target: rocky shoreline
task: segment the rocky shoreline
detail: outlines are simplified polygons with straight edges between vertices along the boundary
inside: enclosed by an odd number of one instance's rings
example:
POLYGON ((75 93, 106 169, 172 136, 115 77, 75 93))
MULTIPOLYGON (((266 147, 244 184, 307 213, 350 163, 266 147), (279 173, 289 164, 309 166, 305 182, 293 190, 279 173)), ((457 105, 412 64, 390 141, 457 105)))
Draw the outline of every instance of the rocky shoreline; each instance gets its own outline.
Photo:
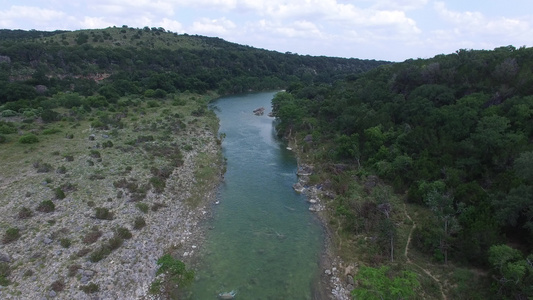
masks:
MULTIPOLYGON (((200 223, 208 217, 215 199, 218 182, 214 181, 209 182, 204 194, 198 195, 196 172, 199 154, 220 157, 220 147, 215 136, 210 130, 203 130, 195 136, 203 141, 184 153, 181 166, 174 169, 167 179, 164 191, 159 193, 149 190, 141 201, 149 208, 147 212, 142 213, 136 203, 125 196, 117 200, 117 189, 111 180, 103 179, 91 183, 91 205, 80 201, 76 195, 82 191, 67 193, 66 198, 54 200, 56 210, 45 213, 35 211, 29 218, 21 218, 19 213, 21 206, 36 207, 42 199, 54 199, 54 188, 46 181, 42 181, 34 168, 22 169, 19 178, 0 177, 0 190, 2 194, 0 212, 3 217, 2 222, 20 231, 22 235, 18 239, 2 245, 0 249, 0 262, 10 266, 9 284, 0 288, 0 299, 151 299, 148 290, 157 270, 156 260, 168 251, 187 264, 198 254, 205 235, 200 223), (112 241, 119 227, 126 228, 131 234, 131 238, 124 238, 118 247, 98 261, 93 261, 88 257, 112 241), (111 219, 95 218, 94 205, 102 206, 114 213, 111 219), (134 228, 132 220, 137 217, 142 217, 146 224, 141 228, 134 228), (100 232, 96 242, 83 242, 91 232, 100 232), (199 198, 200 202, 193 207, 187 203, 192 196, 199 198)), ((73 170, 68 179, 75 182, 77 174, 73 170)), ((103 140, 100 134, 94 134, 91 141, 103 140)), ((220 170, 221 166, 213 166, 220 170)))
MULTIPOLYGON (((331 199, 335 197, 333 193, 320 184, 314 185, 309 184, 309 178, 313 173, 313 166, 308 164, 302 163, 300 157, 298 157, 298 182, 293 185, 294 190, 307 196, 310 211, 315 213, 323 225, 325 237, 324 240, 324 247, 320 263, 321 273, 319 287, 315 291, 315 299, 346 300, 351 300, 350 292, 354 287, 354 281, 353 277, 357 267, 355 264, 348 264, 335 254, 335 250, 333 246, 332 235, 333 234, 328 226, 325 199, 331 199)), ((292 143, 291 148, 298 149, 296 143, 292 143)))

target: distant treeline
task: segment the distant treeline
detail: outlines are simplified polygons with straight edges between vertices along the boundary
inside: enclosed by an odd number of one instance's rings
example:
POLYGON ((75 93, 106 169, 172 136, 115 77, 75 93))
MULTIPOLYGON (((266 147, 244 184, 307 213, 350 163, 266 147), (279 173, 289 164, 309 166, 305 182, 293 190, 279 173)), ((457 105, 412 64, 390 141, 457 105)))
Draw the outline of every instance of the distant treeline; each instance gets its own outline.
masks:
POLYGON ((9 31, 0 42, 0 104, 20 100, 32 100, 39 96, 49 97, 59 92, 76 92, 83 96, 101 95, 111 102, 128 94, 143 94, 148 90, 157 90, 159 94, 188 91, 202 93, 209 90, 224 94, 244 92, 251 90, 282 89, 295 82, 314 83, 331 83, 350 74, 364 72, 388 62, 382 61, 304 56, 257 49, 228 42, 221 39, 198 36, 180 35, 157 28, 136 29, 124 27, 74 32, 55 32, 46 34, 38 31, 9 31), (36 91, 35 86, 45 86, 45 90, 36 91), (45 38, 35 37, 52 36, 45 38))

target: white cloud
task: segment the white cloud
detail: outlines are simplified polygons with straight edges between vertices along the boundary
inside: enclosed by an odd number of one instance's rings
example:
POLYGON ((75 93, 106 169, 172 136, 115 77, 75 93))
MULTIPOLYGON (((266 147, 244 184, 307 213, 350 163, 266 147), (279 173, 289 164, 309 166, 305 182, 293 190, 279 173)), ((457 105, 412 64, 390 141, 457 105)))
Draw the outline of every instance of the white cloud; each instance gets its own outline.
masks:
POLYGON ((83 21, 80 22, 81 27, 84 28, 104 28, 113 26, 114 24, 111 23, 106 21, 101 17, 85 17, 83 21))
POLYGON ((190 30, 195 33, 209 35, 225 35, 229 33, 237 27, 233 22, 225 18, 215 19, 202 18, 193 23, 190 30))
POLYGON ((33 29, 26 26, 40 25, 39 26, 47 27, 51 25, 49 23, 65 17, 65 13, 61 11, 46 9, 30 6, 20 6, 12 5, 9 9, 5 10, 0 10, 0 25, 4 28, 9 28, 15 26, 18 24, 23 24, 27 27, 21 28, 19 29, 33 29))
POLYGON ((452 24, 451 28, 441 30, 441 34, 451 40, 455 39, 469 41, 473 45, 472 41, 480 42, 486 45, 493 45, 495 46, 506 45, 518 40, 524 43, 530 43, 530 38, 533 34, 532 24, 529 18, 517 18, 495 17, 490 18, 479 12, 466 11, 462 12, 453 11, 449 10, 443 2, 436 2, 434 8, 444 21, 452 24), (442 32, 448 32, 445 36, 442 32))

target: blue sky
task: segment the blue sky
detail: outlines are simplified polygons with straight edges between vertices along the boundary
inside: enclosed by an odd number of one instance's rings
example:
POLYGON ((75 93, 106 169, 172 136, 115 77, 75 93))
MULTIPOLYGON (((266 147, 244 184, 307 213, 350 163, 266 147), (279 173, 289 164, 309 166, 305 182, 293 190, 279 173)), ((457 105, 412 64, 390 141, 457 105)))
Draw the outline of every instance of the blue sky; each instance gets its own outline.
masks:
POLYGON ((502 46, 532 46, 533 32, 533 1, 529 0, 374 0, 163 0, 93 0, 75 1, 53 0, 43 1, 21 0, 0 0, 0 28, 50 30, 62 29, 73 30, 127 25, 131 27, 162 27, 173 32, 214 36, 236 43, 277 51, 304 54, 401 61, 411 58, 428 58, 440 54, 448 54, 460 49, 491 49, 502 46))

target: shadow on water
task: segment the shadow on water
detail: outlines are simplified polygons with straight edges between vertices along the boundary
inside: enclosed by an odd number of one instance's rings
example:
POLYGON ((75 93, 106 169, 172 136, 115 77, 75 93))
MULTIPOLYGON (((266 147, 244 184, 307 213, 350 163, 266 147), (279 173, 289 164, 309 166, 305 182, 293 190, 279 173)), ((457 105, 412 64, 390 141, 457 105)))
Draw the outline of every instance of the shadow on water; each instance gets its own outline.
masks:
POLYGON ((297 181, 296 172, 297 165, 295 157, 275 135, 272 118, 267 116, 275 92, 240 95, 222 98, 214 103, 220 122, 220 132, 227 134, 222 146, 227 162, 227 171, 219 192, 219 204, 214 209, 214 215, 207 226, 211 229, 206 233, 206 241, 199 253, 199 262, 196 267, 196 281, 186 292, 186 299, 216 299, 219 293, 236 291, 235 299, 314 299, 313 288, 319 277, 319 264, 323 241, 323 232, 320 224, 308 209, 305 197, 294 192, 291 185, 297 181), (257 117, 251 112, 258 107, 265 107, 265 114, 257 117))

